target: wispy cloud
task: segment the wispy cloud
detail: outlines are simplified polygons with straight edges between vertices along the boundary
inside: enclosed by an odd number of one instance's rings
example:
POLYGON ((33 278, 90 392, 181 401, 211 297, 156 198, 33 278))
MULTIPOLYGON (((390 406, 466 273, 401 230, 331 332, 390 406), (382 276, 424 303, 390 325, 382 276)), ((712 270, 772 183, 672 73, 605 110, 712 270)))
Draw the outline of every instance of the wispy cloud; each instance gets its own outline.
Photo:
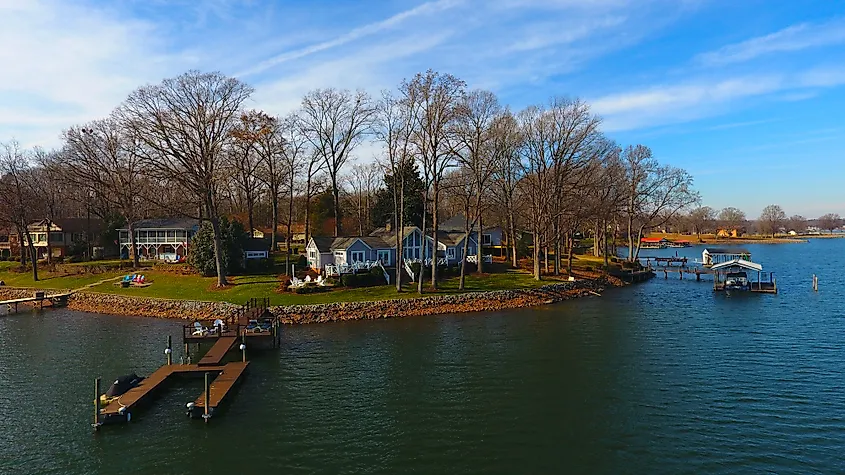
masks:
POLYGON ((282 63, 297 59, 346 44, 396 27, 408 20, 417 16, 428 15, 451 8, 461 3, 463 0, 438 0, 426 3, 394 15, 386 19, 353 29, 347 33, 332 39, 314 44, 303 48, 282 53, 263 61, 251 68, 236 75, 237 76, 247 76, 259 73, 282 63))
POLYGON ((719 66, 751 60, 758 57, 775 53, 793 52, 813 48, 840 44, 845 43, 845 19, 836 19, 825 23, 803 23, 791 26, 770 34, 754 38, 738 43, 725 46, 717 50, 699 55, 696 59, 701 64, 712 66, 719 66))

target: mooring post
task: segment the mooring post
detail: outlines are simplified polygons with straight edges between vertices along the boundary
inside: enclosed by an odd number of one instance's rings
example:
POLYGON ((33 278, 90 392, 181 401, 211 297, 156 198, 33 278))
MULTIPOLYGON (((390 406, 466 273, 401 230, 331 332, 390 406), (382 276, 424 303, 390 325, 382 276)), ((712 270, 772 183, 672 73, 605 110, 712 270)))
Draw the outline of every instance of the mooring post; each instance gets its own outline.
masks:
POLYGON ((699 270, 697 268, 695 271, 696 277, 696 281, 700 281, 701 277, 701 274, 699 270))
POLYGON ((209 372, 205 372, 205 382, 204 405, 204 411, 203 418, 207 423, 211 416, 210 414, 210 410, 209 406, 210 402, 210 381, 209 372))
POLYGON ((668 271, 665 267, 663 270, 664 270, 664 278, 667 279, 668 279, 668 271))
POLYGON ((94 386, 95 392, 95 396, 94 409, 95 407, 94 416, 94 420, 92 426, 96 432, 100 427, 100 393, 101 377, 96 377, 94 386))
POLYGON ((165 352, 167 360, 167 366, 172 365, 172 338, 169 334, 167 337, 167 346, 165 350, 165 352))
POLYGON ((813 277, 813 290, 817 292, 818 290, 818 279, 817 275, 814 274, 813 277))
POLYGON ((185 357, 187 364, 191 364, 191 359, 189 347, 189 343, 185 342, 187 343, 184 343, 184 349, 185 357))
POLYGON ((246 342, 245 334, 242 334, 242 341, 240 345, 240 348, 242 352, 242 361, 245 362, 247 361, 246 354, 246 346, 245 342, 246 342))

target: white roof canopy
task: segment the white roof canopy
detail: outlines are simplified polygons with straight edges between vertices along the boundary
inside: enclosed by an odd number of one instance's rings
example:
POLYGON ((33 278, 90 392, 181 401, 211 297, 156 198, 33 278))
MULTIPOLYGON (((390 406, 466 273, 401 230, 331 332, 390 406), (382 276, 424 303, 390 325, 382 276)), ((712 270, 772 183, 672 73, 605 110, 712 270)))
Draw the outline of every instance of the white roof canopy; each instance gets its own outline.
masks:
POLYGON ((762 265, 742 259, 734 259, 722 263, 716 264, 711 267, 712 270, 719 270, 734 267, 740 267, 745 269, 752 270, 760 272, 762 271, 762 265))

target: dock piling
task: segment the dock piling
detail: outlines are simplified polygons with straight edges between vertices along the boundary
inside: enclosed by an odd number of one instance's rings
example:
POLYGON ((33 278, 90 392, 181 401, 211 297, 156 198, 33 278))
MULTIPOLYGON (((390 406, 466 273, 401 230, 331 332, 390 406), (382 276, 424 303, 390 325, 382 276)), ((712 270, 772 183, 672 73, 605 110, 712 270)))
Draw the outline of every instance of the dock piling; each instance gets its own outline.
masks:
POLYGON ((813 289, 816 293, 818 290, 818 276, 814 274, 813 275, 813 281, 812 286, 813 284, 813 289))
POLYGON ((95 394, 95 399, 94 406, 95 410, 94 413, 94 417, 92 426, 95 431, 99 431, 101 425, 100 420, 100 392, 101 378, 97 377, 94 384, 95 394))
POLYGON ((203 418, 207 423, 211 416, 209 408, 210 404, 210 381, 209 372, 205 372, 204 376, 205 378, 204 386, 205 388, 204 397, 205 395, 204 402, 204 411, 203 418))
POLYGON ((166 346, 165 352, 167 360, 167 365, 172 365, 172 337, 168 334, 167 341, 167 348, 166 346))

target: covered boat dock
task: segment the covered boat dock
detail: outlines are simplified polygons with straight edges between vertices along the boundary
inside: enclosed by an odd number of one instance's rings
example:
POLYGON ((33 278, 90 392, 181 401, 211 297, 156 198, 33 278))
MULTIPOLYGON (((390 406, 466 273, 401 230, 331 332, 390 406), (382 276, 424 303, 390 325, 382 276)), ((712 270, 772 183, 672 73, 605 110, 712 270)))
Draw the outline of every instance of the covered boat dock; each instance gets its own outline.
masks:
POLYGON ((768 282, 761 280, 764 275, 762 265, 740 258, 736 258, 713 265, 710 268, 714 276, 714 291, 737 290, 742 290, 761 293, 777 293, 777 284, 772 273, 768 273, 768 282), (747 271, 757 272, 757 281, 752 281, 747 279, 747 271))

